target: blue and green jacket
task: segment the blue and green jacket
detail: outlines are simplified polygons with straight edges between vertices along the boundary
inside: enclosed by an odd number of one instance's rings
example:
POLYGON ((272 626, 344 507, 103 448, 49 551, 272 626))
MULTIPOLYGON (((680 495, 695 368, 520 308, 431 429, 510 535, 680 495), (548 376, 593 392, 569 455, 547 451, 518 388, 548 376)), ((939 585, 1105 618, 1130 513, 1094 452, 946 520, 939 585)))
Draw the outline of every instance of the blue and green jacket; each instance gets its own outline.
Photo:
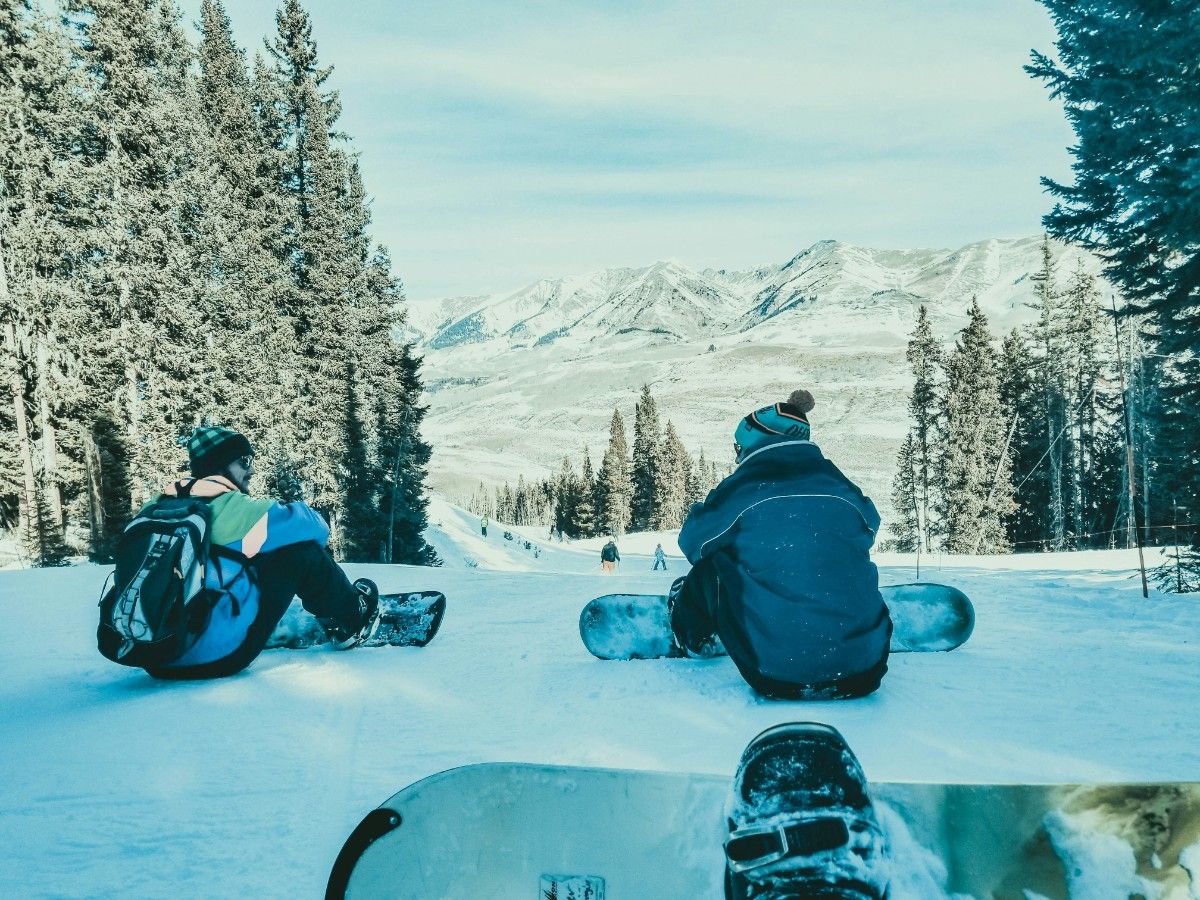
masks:
POLYGON ((889 617, 878 588, 878 573, 869 553, 881 521, 873 503, 811 441, 780 437, 744 456, 733 472, 711 491, 703 503, 693 504, 679 536, 679 546, 692 564, 711 560, 720 586, 716 628, 723 644, 743 672, 750 670, 770 680, 803 685, 836 681, 867 672, 886 659, 891 629, 889 617))
POLYGON ((159 497, 175 497, 185 490, 190 497, 208 500, 211 518, 210 543, 227 548, 245 559, 212 555, 205 571, 205 586, 221 593, 221 600, 214 606, 208 626, 193 645, 168 668, 192 666, 218 661, 230 655, 242 645, 259 611, 259 588, 253 569, 254 557, 289 545, 314 541, 325 547, 329 537, 329 527, 319 514, 303 502, 283 503, 268 499, 255 499, 239 491, 233 483, 220 475, 200 479, 185 479, 168 484, 159 497))

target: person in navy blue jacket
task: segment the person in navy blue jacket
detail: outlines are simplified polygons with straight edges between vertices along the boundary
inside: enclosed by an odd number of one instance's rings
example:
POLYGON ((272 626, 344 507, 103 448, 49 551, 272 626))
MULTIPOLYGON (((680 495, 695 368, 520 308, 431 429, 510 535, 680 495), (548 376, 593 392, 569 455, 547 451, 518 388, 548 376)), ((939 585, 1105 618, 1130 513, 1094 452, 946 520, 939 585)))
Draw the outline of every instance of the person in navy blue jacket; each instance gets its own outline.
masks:
POLYGON ((873 503, 812 443, 807 415, 815 404, 809 391, 797 390, 785 401, 747 414, 735 431, 736 469, 690 510, 679 537, 680 546, 693 568, 674 582, 670 592, 671 622, 677 643, 691 656, 705 657, 728 653, 747 682, 762 695, 783 699, 831 699, 864 696, 877 689, 886 670, 892 624, 878 588, 878 575, 869 553, 881 521, 873 503))

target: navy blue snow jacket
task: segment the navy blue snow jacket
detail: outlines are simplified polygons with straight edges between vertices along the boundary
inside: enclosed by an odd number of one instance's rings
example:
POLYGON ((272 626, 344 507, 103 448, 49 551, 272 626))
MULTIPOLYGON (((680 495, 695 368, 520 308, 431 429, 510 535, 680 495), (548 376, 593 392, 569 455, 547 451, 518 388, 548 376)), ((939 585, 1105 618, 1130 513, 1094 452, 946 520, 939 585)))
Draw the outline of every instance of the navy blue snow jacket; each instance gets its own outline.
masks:
POLYGON ((881 521, 873 503, 810 441, 781 438, 744 456, 734 471, 712 490, 703 503, 693 504, 679 536, 679 545, 693 566, 703 559, 712 562, 719 582, 717 633, 740 670, 773 681, 803 685, 839 681, 885 664, 892 625, 878 588, 878 572, 868 555, 881 521))

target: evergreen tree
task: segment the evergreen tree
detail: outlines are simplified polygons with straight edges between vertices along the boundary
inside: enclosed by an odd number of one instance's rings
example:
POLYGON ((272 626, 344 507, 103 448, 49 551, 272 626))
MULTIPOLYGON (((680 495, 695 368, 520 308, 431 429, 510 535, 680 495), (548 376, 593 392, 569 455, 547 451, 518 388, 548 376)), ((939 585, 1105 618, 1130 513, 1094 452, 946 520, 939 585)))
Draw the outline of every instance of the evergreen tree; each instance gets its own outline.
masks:
POLYGON ((596 478, 590 458, 589 450, 585 447, 581 474, 578 484, 578 494, 574 511, 575 527, 580 537, 590 537, 597 535, 595 502, 596 486, 596 478))
POLYGON ((1048 466, 1047 478, 1048 532, 1046 536, 1050 550, 1060 551, 1068 547, 1064 460, 1069 440, 1065 392, 1064 345, 1067 332, 1063 324, 1059 293, 1055 281, 1056 266, 1047 235, 1042 242, 1042 268, 1030 278, 1035 286, 1035 304, 1040 317, 1033 329, 1033 339, 1040 351, 1038 380, 1042 402, 1041 419, 1044 426, 1043 454, 1048 466))
POLYGON ((920 522, 921 498, 917 489, 916 444, 913 434, 910 430, 903 441, 897 459, 897 472, 893 482, 892 501, 897 518, 888 525, 891 533, 890 548, 898 552, 916 552, 923 543, 920 522))
MULTIPOLYGON (((383 360, 387 365, 391 389, 380 391, 376 398, 377 459, 384 487, 380 501, 382 562, 416 565, 441 565, 436 553, 425 540, 423 534, 428 524, 427 466, 433 449, 421 436, 420 427, 428 408, 420 403, 422 384, 419 372, 420 360, 413 354, 411 345, 400 345, 392 343, 386 350, 383 360)), ((387 268, 386 261, 380 261, 381 268, 387 268)), ((389 283, 398 291, 398 286, 389 279, 389 283)))
POLYGON ((635 410, 634 440, 632 454, 631 480, 632 484, 631 509, 631 530, 647 530, 650 526, 660 501, 656 495, 656 466, 658 446, 661 439, 657 407, 648 387, 645 383, 635 410))
POLYGON ((657 503, 651 515, 650 526, 655 531, 681 528, 687 505, 687 490, 691 464, 690 459, 672 424, 668 421, 664 438, 656 449, 654 469, 654 494, 657 503))
POLYGON ((1194 425, 1194 411, 1200 403, 1200 355, 1195 352, 1200 325, 1200 225, 1189 202, 1200 174, 1200 123, 1194 61, 1200 56, 1200 7, 1193 3, 1145 3, 1138 0, 1042 0, 1058 28, 1057 59, 1035 51, 1027 72, 1046 83, 1054 97, 1061 99, 1077 140, 1072 148, 1074 181, 1070 185, 1042 179, 1058 202, 1043 221, 1051 234, 1095 251, 1105 260, 1105 274, 1129 302, 1129 312, 1146 315, 1156 355, 1165 358, 1157 369, 1159 397, 1153 423, 1161 488, 1178 502, 1181 519, 1194 522, 1200 513, 1200 444, 1194 425))
POLYGON ((1048 469, 1044 464, 1044 416, 1043 397, 1038 388, 1039 366, 1033 359, 1027 340, 1019 330, 1013 329, 1002 344, 1000 395, 1001 407, 1013 420, 1015 428, 1010 446, 1010 454, 1015 484, 1015 507, 1005 523, 1010 544, 1017 550, 1045 549, 1044 544, 1049 531, 1047 517, 1048 469))
POLYGON ((969 321, 945 365, 946 389, 943 402, 944 448, 942 459, 942 492, 940 514, 945 536, 945 550, 954 553, 1003 553, 1010 549, 1004 523, 1013 508, 1009 444, 1012 426, 1000 403, 1000 380, 996 356, 986 319, 976 299, 969 310, 969 321))
POLYGON ((692 504, 702 503, 713 485, 710 480, 710 467, 705 457, 703 448, 701 448, 698 457, 690 467, 686 493, 685 520, 687 512, 692 504))
POLYGON ((555 491, 554 523, 556 529, 573 538, 581 536, 577 527, 577 508, 580 498, 579 482, 568 457, 564 457, 560 471, 556 479, 555 491))
POLYGON ((909 406, 910 419, 913 424, 913 450, 914 490, 918 499, 916 516, 921 540, 927 553, 932 549, 932 537, 936 530, 931 516, 935 506, 933 501, 937 471, 937 436, 939 408, 939 389, 938 374, 942 359, 942 350, 933 333, 926 306, 922 305, 919 309, 917 322, 907 346, 906 358, 914 373, 914 384, 909 406))
POLYGON ((630 508, 632 497, 629 454, 624 423, 619 411, 614 410, 610 426, 609 443, 603 458, 597 481, 597 507, 599 531, 616 536, 623 535, 630 522, 630 508))
POLYGON ((15 518, 26 556, 37 564, 54 564, 66 556, 64 504, 71 499, 68 486, 78 454, 63 456, 62 428, 67 398, 78 395, 78 381, 66 366, 66 335, 85 304, 72 287, 72 261, 82 250, 78 224, 64 216, 82 172, 72 149, 79 136, 79 94, 77 73, 71 69, 64 40, 28 2, 16 2, 0 8, 0 163, 0 370, 6 402, 0 406, 0 427, 6 452, 0 460, 0 518, 15 518))

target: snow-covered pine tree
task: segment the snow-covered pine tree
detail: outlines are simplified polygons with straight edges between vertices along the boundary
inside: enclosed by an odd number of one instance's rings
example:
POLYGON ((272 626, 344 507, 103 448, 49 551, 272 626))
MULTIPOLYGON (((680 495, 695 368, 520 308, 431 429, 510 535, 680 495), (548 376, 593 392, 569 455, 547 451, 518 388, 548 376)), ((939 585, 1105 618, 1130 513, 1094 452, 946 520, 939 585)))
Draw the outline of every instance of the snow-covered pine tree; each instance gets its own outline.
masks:
POLYGON ((668 420, 664 437, 656 448, 654 471, 654 491, 656 505, 651 515, 650 527, 655 530, 677 529, 681 527, 687 504, 687 486, 690 473, 690 458, 672 423, 668 420))
POLYGON ((601 532, 618 536, 623 535, 630 523, 630 509, 632 494, 629 454, 624 423, 619 411, 615 409, 610 424, 608 446, 603 457, 597 480, 597 502, 598 526, 601 532))
POLYGON ((129 462, 133 505, 145 499, 182 460, 176 438, 190 430, 207 397, 206 370, 194 344, 218 319, 197 275, 212 265, 204 227, 213 191, 203 152, 203 134, 195 86, 188 72, 192 55, 172 5, 144 0, 122 4, 111 0, 68 0, 63 4, 73 27, 78 70, 87 74, 80 120, 89 139, 80 146, 86 162, 85 205, 91 226, 83 276, 90 287, 94 352, 87 361, 91 383, 108 382, 97 394, 99 419, 117 424, 120 433, 105 436, 107 441, 124 443, 121 455, 129 462))
POLYGON ((1115 354, 1102 355, 1102 348, 1112 347, 1114 338, 1107 326, 1095 277, 1079 262, 1072 272, 1061 300, 1065 331, 1068 337, 1064 357, 1065 390, 1071 439, 1070 490, 1068 508, 1070 525, 1079 546, 1093 546, 1090 536, 1109 528, 1114 509, 1111 499, 1113 481, 1111 477, 1115 460, 1105 457, 1114 451, 1116 396, 1105 398, 1106 386, 1116 382, 1106 377, 1115 363, 1115 354))
POLYGON ((944 532, 945 549, 952 553, 1003 553, 1011 549, 1004 525, 1013 508, 1010 458, 1011 418, 1001 406, 999 368, 986 317, 975 299, 969 309, 969 319, 945 365, 946 386, 942 411, 944 446, 941 463, 942 494, 939 512, 944 532))
POLYGON ((1015 549, 1028 551, 1044 549, 1049 532, 1047 519, 1048 475, 1049 470, 1044 461, 1045 433, 1043 395, 1039 387, 1040 366, 1033 358, 1026 336, 1019 329, 1013 329, 1002 343, 1000 392, 1001 406, 1013 419, 1014 433, 1009 449, 1014 479, 1015 507, 1006 520, 1006 529, 1010 543, 1015 549))
POLYGON ((1064 459, 1069 458, 1067 447, 1070 441, 1065 393, 1064 340, 1066 334, 1060 304, 1060 295, 1056 285, 1056 265, 1049 243, 1049 237, 1045 235, 1041 251, 1042 267, 1030 277, 1034 287, 1034 305, 1040 317, 1032 328, 1033 342, 1040 352, 1038 377, 1042 406, 1041 417, 1045 430, 1042 447, 1048 469, 1047 477, 1048 531, 1046 537, 1050 550, 1060 551, 1068 548, 1064 459))
POLYGON ((1042 182, 1058 202, 1043 221, 1049 233, 1097 252, 1105 261, 1105 275, 1128 302, 1128 312, 1147 316, 1144 329, 1151 338, 1160 397, 1149 426, 1155 437, 1154 477, 1164 496, 1176 500, 1182 522, 1200 521, 1200 441, 1193 421, 1200 402, 1200 355, 1196 352, 1200 323, 1200 226, 1184 198, 1193 196, 1200 163, 1192 149, 1200 145, 1200 121, 1197 117, 1194 62, 1200 52, 1200 13, 1193 4, 1148 4, 1132 0, 1043 0, 1058 30, 1055 58, 1035 52, 1026 72, 1045 82, 1052 95, 1062 100, 1076 139, 1072 147, 1074 183, 1042 182))
POLYGON ((292 200, 294 229, 288 248, 292 266, 290 305, 298 344, 298 374, 297 435, 304 461, 300 469, 307 499, 329 520, 335 548, 346 507, 340 479, 340 458, 346 443, 343 384, 349 376, 364 255, 361 212, 346 202, 351 171, 346 153, 336 144, 335 126, 341 107, 336 93, 323 88, 332 70, 319 67, 309 17, 297 0, 287 0, 276 15, 277 34, 269 48, 274 61, 274 79, 285 125, 283 180, 292 200))
POLYGON ((916 447, 914 435, 911 429, 906 435, 897 457, 897 471, 893 481, 892 502, 897 517, 889 525, 890 538, 889 542, 890 548, 897 552, 916 552, 922 545, 923 533, 920 520, 921 498, 917 490, 916 447))
MULTIPOLYGON (((375 464, 383 488, 379 499, 380 511, 385 528, 380 540, 382 562, 422 565, 440 565, 435 552, 422 535, 428 523, 427 467, 433 450, 421 436, 420 427, 428 408, 421 403, 422 383, 419 360, 410 344, 400 345, 388 334, 382 336, 369 360, 372 369, 378 371, 374 394, 375 413, 375 464)), ((395 308, 402 297, 401 285, 391 274, 391 262, 381 246, 371 264, 371 289, 379 303, 377 309, 384 321, 395 321, 383 313, 395 308)))
POLYGON ((560 470, 555 480, 555 493, 554 522, 556 529, 571 537, 580 537, 576 524, 576 507, 579 500, 579 485, 569 457, 564 456, 560 470))
POLYGON ((597 528, 595 502, 596 486, 596 478, 590 458, 589 450, 585 446, 581 470, 581 474, 578 484, 578 494, 574 511, 575 527, 580 537, 590 537, 597 535, 597 528))
POLYGON ((229 18, 220 0, 201 0, 198 88, 202 115, 209 134, 207 148, 221 201, 210 210, 211 228, 217 236, 217 250, 206 288, 219 300, 226 330, 226 338, 209 349, 218 374, 226 376, 214 386, 217 410, 211 416, 236 425, 255 438, 256 466, 272 483, 281 480, 290 466, 287 448, 296 446, 294 427, 296 390, 286 377, 295 367, 298 350, 284 303, 291 267, 278 253, 288 219, 278 215, 284 190, 278 172, 277 128, 264 128, 262 116, 269 122, 277 120, 276 104, 260 102, 247 70, 244 53, 233 41, 229 18))
POLYGON ((38 564, 55 564, 67 554, 64 507, 78 491, 79 469, 71 430, 63 431, 67 403, 80 392, 65 352, 66 334, 84 304, 71 288, 72 260, 82 252, 81 232, 69 210, 82 169, 73 149, 79 138, 79 74, 71 69, 64 37, 30 2, 15 2, 0 8, 0 118, 5 136, 0 142, 0 370, 6 402, 0 408, 0 426, 8 452, 0 462, 0 506, 13 510, 26 557, 38 564))
POLYGON ((687 511, 693 503, 702 503, 711 487, 709 471, 710 467, 705 457, 704 449, 701 448, 697 457, 689 469, 685 513, 685 520, 687 511))
POLYGON ((650 392, 649 385, 644 384, 635 409, 634 440, 632 452, 631 480, 632 484, 631 507, 631 530, 645 530, 649 528, 658 504, 655 473, 658 445, 661 439, 657 406, 650 392))
POLYGON ((918 501, 917 520, 922 531, 920 539, 926 552, 932 551, 933 536, 939 532, 934 520, 937 471, 940 396, 939 371, 943 361, 942 348, 933 333, 926 306, 922 304, 918 310, 918 318, 906 350, 906 358, 913 371, 914 383, 909 405, 910 419, 912 423, 914 488, 918 501))

